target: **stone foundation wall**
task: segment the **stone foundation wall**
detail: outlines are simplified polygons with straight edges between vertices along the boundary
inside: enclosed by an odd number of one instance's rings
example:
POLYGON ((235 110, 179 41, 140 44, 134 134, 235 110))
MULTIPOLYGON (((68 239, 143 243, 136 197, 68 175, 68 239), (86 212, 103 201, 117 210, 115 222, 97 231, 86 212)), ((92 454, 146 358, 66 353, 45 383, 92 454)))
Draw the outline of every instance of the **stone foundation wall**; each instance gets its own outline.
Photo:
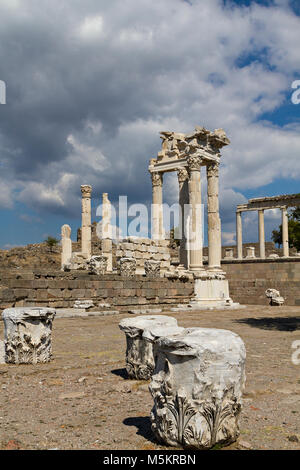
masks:
POLYGON ((174 305, 187 302, 193 292, 193 282, 182 280, 171 280, 166 278, 150 279, 140 275, 130 278, 126 278, 113 274, 101 276, 88 274, 82 271, 65 273, 60 271, 6 271, 0 271, 0 309, 17 306, 45 306, 63 308, 73 307, 75 300, 82 299, 93 299, 96 306, 101 301, 109 303, 113 306, 125 310, 132 306, 155 305, 174 305))
POLYGON ((144 274, 144 262, 148 260, 161 261, 161 272, 168 271, 170 268, 170 257, 169 240, 161 240, 155 241, 150 239, 144 238, 136 238, 131 237, 117 244, 115 256, 116 255, 116 259, 124 257, 135 258, 137 263, 137 274, 144 274))
POLYGON ((227 273, 227 277, 229 281, 229 289, 230 295, 233 300, 242 304, 263 305, 268 305, 269 302, 265 295, 266 288, 273 288, 280 291, 280 293, 285 299, 284 305, 300 305, 300 258, 292 258, 290 259, 262 260, 222 261, 222 268, 227 273))

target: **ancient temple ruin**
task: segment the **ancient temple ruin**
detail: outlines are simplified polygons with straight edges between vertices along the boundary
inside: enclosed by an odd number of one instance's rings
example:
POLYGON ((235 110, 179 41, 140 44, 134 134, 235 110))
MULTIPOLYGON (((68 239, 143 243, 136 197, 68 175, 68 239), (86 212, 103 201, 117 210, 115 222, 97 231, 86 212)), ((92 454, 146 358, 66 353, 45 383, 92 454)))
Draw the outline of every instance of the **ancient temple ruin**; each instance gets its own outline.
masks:
POLYGON ((236 215, 236 230, 237 252, 237 259, 243 259, 242 248, 242 213, 249 211, 258 211, 258 221, 259 243, 259 256, 261 259, 265 259, 265 240, 264 217, 264 211, 272 209, 280 208, 282 213, 282 235, 283 257, 289 257, 289 248, 288 225, 288 216, 287 211, 288 207, 295 207, 300 206, 300 194, 291 194, 289 195, 282 195, 270 197, 263 197, 250 199, 247 204, 241 204, 237 206, 236 215))
POLYGON ((153 207, 152 232, 155 239, 164 238, 162 202, 163 173, 177 170, 179 189, 179 202, 181 210, 181 223, 180 262, 182 266, 193 273, 195 280, 195 295, 190 305, 195 307, 228 305, 233 304, 229 296, 228 283, 221 268, 221 223, 219 213, 219 167, 221 155, 219 150, 230 143, 223 129, 218 129, 212 132, 202 127, 197 126, 194 132, 187 134, 171 132, 161 132, 162 148, 156 159, 150 159, 149 170, 152 180, 153 207), (206 167, 207 185, 208 231, 208 268, 203 267, 203 248, 202 233, 203 229, 201 187, 201 167, 206 167))

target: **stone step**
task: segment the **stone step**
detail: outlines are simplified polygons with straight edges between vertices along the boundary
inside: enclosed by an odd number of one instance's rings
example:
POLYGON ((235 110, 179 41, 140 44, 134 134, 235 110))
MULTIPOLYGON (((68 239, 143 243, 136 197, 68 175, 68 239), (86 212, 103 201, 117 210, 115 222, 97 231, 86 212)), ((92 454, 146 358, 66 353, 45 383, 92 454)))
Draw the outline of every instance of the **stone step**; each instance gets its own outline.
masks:
POLYGON ((98 316, 118 315, 121 312, 118 310, 107 310, 89 311, 84 310, 86 309, 70 308, 57 308, 56 311, 56 318, 68 318, 81 317, 98 316))

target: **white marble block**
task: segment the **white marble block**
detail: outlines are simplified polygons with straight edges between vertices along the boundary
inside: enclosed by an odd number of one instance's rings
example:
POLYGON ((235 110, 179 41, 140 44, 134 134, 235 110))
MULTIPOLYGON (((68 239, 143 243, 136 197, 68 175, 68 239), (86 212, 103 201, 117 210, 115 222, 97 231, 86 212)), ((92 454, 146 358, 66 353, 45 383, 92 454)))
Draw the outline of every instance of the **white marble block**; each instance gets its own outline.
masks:
POLYGON ((155 361, 153 353, 153 345, 152 341, 148 341, 143 338, 144 330, 153 327, 160 328, 162 332, 166 327, 177 326, 177 321, 175 318, 162 315, 145 315, 136 317, 123 319, 118 326, 126 334, 126 369, 129 377, 134 379, 143 380, 148 380, 154 371, 155 361))
POLYGON ((135 276, 136 272, 136 260, 133 258, 123 257, 125 258, 120 258, 119 262, 120 274, 122 276, 126 277, 130 277, 135 276))
POLYGON ((146 277, 157 278, 161 277, 160 276, 161 261, 147 260, 144 263, 144 265, 145 273, 146 277))
POLYGON ((94 255, 96 256, 92 256, 88 263, 89 272, 92 274, 100 275, 104 275, 107 271, 108 263, 108 259, 106 256, 102 256, 94 255))
POLYGON ((247 247, 246 250, 246 254, 247 252, 246 257, 248 259, 254 258, 256 257, 255 254, 255 247, 247 247))
POLYGON ((241 408, 242 396, 245 380, 245 365, 246 353, 244 343, 238 335, 230 331, 225 330, 202 328, 190 328, 181 333, 158 338, 156 342, 156 352, 157 356, 156 365, 149 388, 154 400, 154 406, 151 413, 152 429, 157 439, 167 445, 176 446, 180 445, 186 448, 208 449, 217 444, 229 444, 235 441, 239 435, 238 420, 241 408))
POLYGON ((270 305, 273 306, 279 306, 283 305, 284 301, 284 299, 281 295, 280 297, 280 292, 275 289, 270 289, 272 288, 268 289, 265 292, 266 297, 270 299, 270 305))
POLYGON ((34 307, 19 307, 5 309, 2 314, 5 328, 5 363, 15 363, 13 364, 30 363, 32 364, 49 362, 52 357, 52 346, 51 342, 52 324, 56 312, 54 308, 34 307))

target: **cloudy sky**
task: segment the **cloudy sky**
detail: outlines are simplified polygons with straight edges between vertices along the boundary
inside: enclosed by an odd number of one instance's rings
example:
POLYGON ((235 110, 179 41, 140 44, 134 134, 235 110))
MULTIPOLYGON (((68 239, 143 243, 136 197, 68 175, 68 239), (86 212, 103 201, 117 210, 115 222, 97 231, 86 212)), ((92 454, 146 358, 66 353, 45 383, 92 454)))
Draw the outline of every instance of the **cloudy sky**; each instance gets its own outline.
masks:
MULTIPOLYGON (((80 184, 93 185, 93 212, 99 203, 101 194, 107 191, 112 202, 117 202, 119 195, 127 195, 130 202, 151 203, 151 183, 147 170, 149 159, 155 157, 160 148, 159 130, 189 132, 198 124, 211 129, 224 128, 232 143, 222 153, 220 200, 224 244, 235 242, 235 206, 253 197, 299 192, 300 168, 300 106, 292 103, 292 82, 300 79, 300 6, 298 0, 249 1, 199 0, 60 0, 0 0, 0 79, 6 83, 6 104, 0 104, 0 211, 1 221, 0 248, 40 242, 48 235, 59 236, 61 224, 71 224, 73 240, 80 222, 80 184)), ((257 213, 244 216, 244 241, 257 241, 257 213)), ((164 198, 167 203, 177 202, 178 192, 175 175, 165 177, 164 198)), ((278 212, 266 212, 266 238, 281 221, 278 212)))

